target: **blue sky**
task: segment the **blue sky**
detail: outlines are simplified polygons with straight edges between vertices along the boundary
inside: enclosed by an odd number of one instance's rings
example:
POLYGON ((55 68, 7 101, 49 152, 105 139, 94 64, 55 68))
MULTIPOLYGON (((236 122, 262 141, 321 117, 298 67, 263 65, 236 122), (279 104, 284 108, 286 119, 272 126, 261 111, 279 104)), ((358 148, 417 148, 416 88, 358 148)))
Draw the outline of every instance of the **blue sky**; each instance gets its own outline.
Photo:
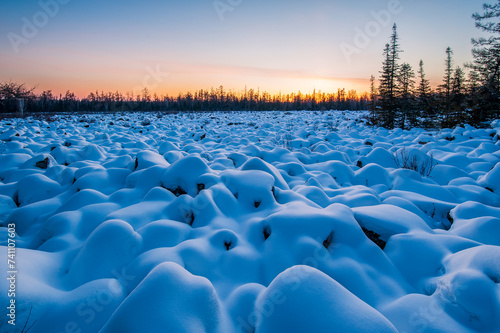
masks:
POLYGON ((2 69, 0 81, 11 80, 39 86, 39 90, 51 89, 58 93, 70 89, 82 97, 92 90, 135 91, 145 86, 156 92, 173 94, 201 88, 224 86, 228 89, 242 90, 246 86, 272 92, 311 91, 315 89, 334 91, 340 88, 367 90, 370 74, 378 76, 384 44, 389 40, 392 23, 397 22, 403 51, 401 59, 416 68, 420 59, 424 60, 428 75, 436 85, 442 76, 445 50, 449 45, 454 51, 455 64, 459 65, 472 60, 470 38, 480 35, 471 17, 472 13, 481 10, 481 1, 450 0, 432 1, 428 0, 340 1, 313 0, 309 1, 220 0, 164 1, 147 0, 143 1, 24 0, 20 1, 3 1, 0 5, 0 65, 2 69), (27 22, 38 25, 36 34, 26 39, 22 31, 27 22), (356 47, 355 38, 360 30, 364 32, 370 28, 370 36, 356 47), (358 51, 346 57, 341 45, 355 46, 358 51), (59 11, 54 15, 45 8, 54 8, 56 3, 59 11), (381 14, 384 20, 378 22, 374 13, 381 14), (24 38, 20 44, 18 37, 24 38))

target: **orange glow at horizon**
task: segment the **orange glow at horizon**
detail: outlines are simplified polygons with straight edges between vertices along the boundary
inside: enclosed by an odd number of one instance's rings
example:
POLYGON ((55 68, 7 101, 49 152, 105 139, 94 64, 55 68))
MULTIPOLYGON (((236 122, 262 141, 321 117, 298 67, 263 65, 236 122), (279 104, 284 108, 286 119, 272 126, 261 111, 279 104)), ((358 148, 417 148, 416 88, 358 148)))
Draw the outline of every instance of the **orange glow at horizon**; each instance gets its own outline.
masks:
POLYGON ((280 94, 285 95, 300 92, 304 94, 310 94, 314 91, 324 93, 337 93, 338 89, 355 90, 360 95, 364 92, 368 91, 369 83, 369 79, 345 79, 323 78, 297 78, 293 79, 285 78, 269 78, 265 81, 284 81, 282 85, 270 84, 263 85, 253 84, 241 85, 235 82, 212 84, 205 82, 201 82, 197 84, 189 82, 168 83, 139 86, 134 86, 130 83, 122 81, 120 82, 101 81, 96 86, 96 82, 81 82, 72 85, 55 77, 53 80, 45 79, 43 83, 37 82, 26 82, 26 87, 31 87, 36 86, 35 93, 40 94, 44 91, 51 90, 54 96, 65 95, 67 91, 74 93, 77 98, 86 98, 91 93, 102 92, 107 93, 111 92, 113 93, 118 92, 124 95, 133 92, 134 96, 139 95, 146 86, 151 95, 157 94, 159 96, 174 96, 183 95, 189 92, 193 93, 200 90, 206 90, 217 89, 222 85, 225 91, 232 91, 237 93, 252 89, 255 91, 266 92, 272 95, 276 95, 280 94))
MULTIPOLYGON (((222 85, 225 91, 231 91, 237 94, 252 89, 261 93, 266 92, 272 95, 286 95, 299 92, 303 94, 322 93, 328 94, 337 93, 339 89, 351 90, 355 90, 359 96, 369 91, 370 79, 348 78, 306 77, 247 77, 248 84, 240 85, 241 79, 235 76, 219 77, 219 80, 212 80, 210 75, 206 75, 205 79, 195 78, 187 74, 173 74, 159 82, 151 81, 149 85, 136 85, 142 80, 137 80, 136 75, 132 75, 126 80, 127 76, 123 75, 124 80, 116 81, 111 78, 98 80, 85 78, 78 80, 70 77, 63 79, 59 77, 45 78, 39 77, 24 81, 12 81, 25 84, 29 89, 36 86, 35 93, 40 94, 44 91, 51 90, 53 95, 57 97, 65 95, 67 91, 74 93, 77 98, 86 98, 91 93, 121 93, 124 97, 133 92, 134 99, 146 87, 151 95, 176 97, 180 94, 193 93, 200 90, 205 90, 217 89, 222 85), (263 86, 261 82, 267 82, 263 86)), ((438 78, 431 78, 431 84, 434 89, 441 83, 438 78)))
MULTIPOLYGON (((390 37, 392 24, 381 27, 375 37, 371 36, 364 47, 357 47, 357 32, 374 22, 371 13, 383 11, 386 4, 363 0, 362 5, 349 2, 320 2, 250 1, 228 13, 222 22, 211 1, 165 1, 127 2, 119 6, 111 1, 71 1, 60 7, 58 13, 22 43, 16 46, 9 37, 0 39, 0 82, 25 83, 28 88, 36 86, 36 94, 51 90, 54 96, 65 95, 69 90, 79 98, 86 98, 91 92, 120 93, 125 96, 132 91, 136 97, 145 86, 153 94, 174 96, 223 86, 225 90, 240 93, 246 88, 275 95, 297 93, 310 94, 314 91, 325 93, 337 93, 338 89, 355 90, 360 95, 370 90, 369 78, 373 73, 378 79, 383 59, 383 47, 390 37), (345 54, 342 45, 354 45, 359 50, 350 56, 345 54)), ((472 61, 470 39, 480 36, 470 15, 482 7, 472 1, 460 0, 460 7, 450 0, 436 2, 406 1, 405 10, 393 18, 398 24, 402 52, 400 62, 410 63, 415 71, 420 60, 424 60, 426 73, 434 88, 441 83, 446 46, 454 50, 454 64, 459 65, 472 61), (421 26, 421 17, 426 17, 427 25, 421 26), (442 12, 449 13, 444 24, 442 12)), ((39 5, 48 1, 3 1, 1 33, 5 37, 12 33, 25 35, 24 18, 30 19, 45 9, 39 5)))

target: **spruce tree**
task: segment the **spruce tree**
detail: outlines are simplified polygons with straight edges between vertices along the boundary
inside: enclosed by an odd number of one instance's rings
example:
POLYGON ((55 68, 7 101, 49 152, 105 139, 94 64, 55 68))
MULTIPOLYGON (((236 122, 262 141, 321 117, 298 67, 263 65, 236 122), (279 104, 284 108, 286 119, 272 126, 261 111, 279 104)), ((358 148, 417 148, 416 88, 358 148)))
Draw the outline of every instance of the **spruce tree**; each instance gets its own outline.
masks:
POLYGON ((400 48, 399 39, 397 32, 397 26, 395 23, 393 26, 393 32, 391 36, 390 48, 391 68, 391 96, 397 96, 397 87, 396 82, 398 74, 400 68, 398 63, 399 57, 399 53, 402 52, 400 48))
POLYGON ((398 62, 399 58, 399 54, 401 51, 399 43, 399 37, 397 33, 397 26, 395 23, 393 27, 393 32, 391 36, 390 43, 386 44, 384 51, 384 60, 381 72, 380 85, 379 91, 382 111, 380 122, 381 121, 382 126, 389 128, 394 128, 395 123, 394 122, 398 112, 398 90, 397 79, 399 72, 399 66, 398 62))
POLYGON ((455 70, 452 82, 451 101, 451 108, 453 112, 454 121, 460 124, 464 122, 464 112, 466 107, 465 104, 465 73, 459 65, 455 70))
POLYGON ((473 16, 477 28, 491 35, 489 38, 484 37, 476 39, 472 39, 474 61, 470 69, 478 73, 477 74, 482 86, 478 93, 478 100, 481 104, 477 106, 473 115, 475 122, 481 122, 492 116, 496 117, 500 117, 500 25, 499 21, 500 15, 500 0, 494 5, 488 4, 483 5, 483 13, 475 13, 473 16))
POLYGON ((424 64, 423 60, 420 60, 418 72, 419 78, 419 85, 417 91, 419 98, 428 98, 431 92, 430 80, 426 79, 426 75, 424 69, 424 64))
POLYGON ((369 103, 370 107, 372 123, 375 123, 376 119, 376 113, 377 93, 377 89, 375 83, 375 76, 371 74, 370 81, 370 99, 369 103))
POLYGON ((453 53, 452 49, 449 46, 446 50, 446 54, 447 54, 445 62, 445 74, 443 78, 443 83, 440 87, 441 97, 442 101, 442 105, 444 116, 444 124, 449 127, 450 123, 451 103, 451 97, 453 74, 453 61, 452 57, 453 53))
POLYGON ((418 72, 419 84, 416 92, 418 100, 417 106, 423 117, 426 126, 433 126, 433 120, 435 117, 435 113, 432 102, 432 92, 430 82, 426 77, 424 69, 424 64, 423 60, 420 60, 418 72))
POLYGON ((384 59, 380 73, 381 74, 380 79, 379 92, 381 100, 381 106, 383 110, 387 110, 389 105, 390 96, 391 88, 391 84, 390 75, 391 71, 390 50, 390 45, 387 43, 385 46, 383 53, 384 59))
POLYGON ((403 130, 408 120, 412 127, 417 125, 417 116, 415 112, 414 90, 415 86, 415 74, 411 66, 407 63, 403 63, 400 68, 397 79, 400 89, 399 88, 400 93, 399 97, 400 101, 400 115, 399 120, 400 126, 403 130))

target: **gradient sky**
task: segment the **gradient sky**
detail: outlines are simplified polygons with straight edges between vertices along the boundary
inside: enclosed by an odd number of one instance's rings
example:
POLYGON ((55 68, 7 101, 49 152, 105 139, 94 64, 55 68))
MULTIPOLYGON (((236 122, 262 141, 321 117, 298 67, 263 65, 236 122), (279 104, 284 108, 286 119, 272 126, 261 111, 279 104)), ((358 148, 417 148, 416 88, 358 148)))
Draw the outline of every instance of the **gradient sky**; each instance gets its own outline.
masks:
POLYGON ((314 89, 330 92, 342 88, 367 91, 370 74, 378 75, 381 65, 383 47, 389 40, 392 23, 397 22, 402 50, 401 61, 408 62, 416 69, 421 58, 425 61, 427 73, 433 84, 438 84, 443 74, 445 50, 449 45, 454 51, 455 64, 459 65, 472 60, 470 38, 480 35, 471 17, 472 13, 481 10, 482 0, 400 0, 397 12, 390 15, 390 23, 377 24, 372 12, 388 11, 391 4, 399 0, 219 0, 218 4, 225 4, 231 8, 219 15, 212 0, 145 0, 141 1, 71 0, 1 0, 0 9, 0 81, 24 82, 31 86, 38 85, 38 91, 51 89, 58 94, 69 89, 81 97, 87 96, 90 91, 137 91, 144 86, 161 94, 173 94, 223 85, 227 89, 242 90, 246 87, 272 92, 310 92, 314 89), (355 45, 356 31, 372 28, 372 36, 348 59, 342 51, 341 45, 355 45), (58 12, 54 15, 45 15, 42 3, 58 3, 58 12), (36 33, 25 28, 28 33, 23 35, 24 22, 37 23, 40 27, 36 33), (25 38, 16 51, 12 44, 13 36, 25 38))

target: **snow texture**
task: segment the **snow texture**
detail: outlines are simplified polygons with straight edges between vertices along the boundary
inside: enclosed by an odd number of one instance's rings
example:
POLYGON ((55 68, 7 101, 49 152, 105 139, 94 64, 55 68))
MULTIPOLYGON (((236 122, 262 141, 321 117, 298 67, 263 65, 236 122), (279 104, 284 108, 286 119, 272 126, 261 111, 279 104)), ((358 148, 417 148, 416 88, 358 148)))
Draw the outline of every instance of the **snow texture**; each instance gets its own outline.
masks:
MULTIPOLYGON (((31 310, 28 326, 36 320, 30 332, 239 332, 500 332, 500 160, 499 121, 486 130, 468 126, 432 132, 423 129, 391 130, 366 126, 367 112, 261 112, 257 113, 147 114, 131 114, 58 116, 44 120, 31 118, 0 120, 0 244, 4 255, 0 267, 7 273, 7 226, 15 223, 17 276, 16 309, 17 327, 10 326, 4 313, 0 318, 1 331, 20 332, 31 310), (416 168, 401 169, 405 162, 416 162, 416 168), (429 175, 422 171, 422 166, 432 167, 429 175)), ((0 304, 7 304, 8 279, 0 279, 0 304)))

